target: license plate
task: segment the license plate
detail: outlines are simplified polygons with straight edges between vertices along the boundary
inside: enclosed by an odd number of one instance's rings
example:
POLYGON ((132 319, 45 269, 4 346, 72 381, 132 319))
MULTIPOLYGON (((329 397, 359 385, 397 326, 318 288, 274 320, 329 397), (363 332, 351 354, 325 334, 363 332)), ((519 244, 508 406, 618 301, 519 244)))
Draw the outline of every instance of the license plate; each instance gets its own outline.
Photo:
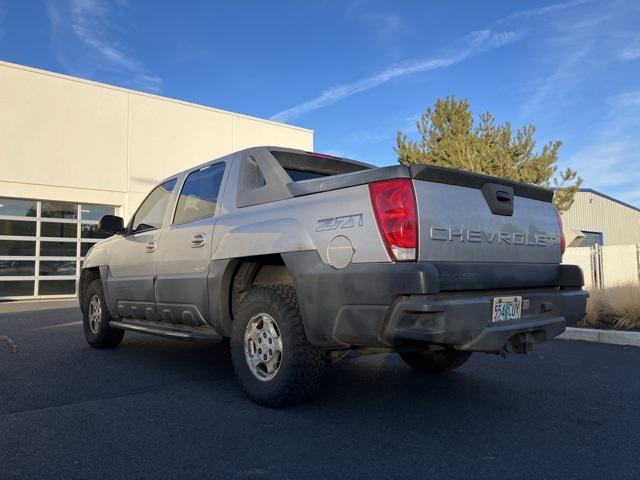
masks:
POLYGON ((511 297, 496 297, 493 301, 493 307, 492 322, 500 322, 504 321, 517 320, 521 319, 522 313, 522 296, 513 296, 511 297))

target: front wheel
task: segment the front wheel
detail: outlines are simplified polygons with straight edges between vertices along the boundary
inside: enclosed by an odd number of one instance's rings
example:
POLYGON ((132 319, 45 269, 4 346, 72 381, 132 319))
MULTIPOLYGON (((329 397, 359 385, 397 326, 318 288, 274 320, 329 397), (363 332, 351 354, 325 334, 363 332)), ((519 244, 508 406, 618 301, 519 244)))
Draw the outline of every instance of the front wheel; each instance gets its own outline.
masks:
POLYGON ((292 287, 284 285, 254 287, 243 298, 232 326, 231 349, 233 368, 241 387, 249 398, 260 405, 276 408, 301 402, 313 394, 317 389, 325 361, 325 355, 323 351, 312 346, 306 337, 295 293, 292 287))
POLYGON ((112 318, 107 309, 100 279, 96 279, 89 284, 83 297, 83 320, 85 337, 89 345, 95 348, 114 348, 120 344, 124 335, 124 330, 113 328, 108 324, 112 318))
POLYGON ((450 371, 460 367, 467 361, 471 354, 470 352, 459 351, 452 348, 443 349, 423 352, 400 352, 399 355, 407 364, 416 370, 427 373, 435 373, 439 372, 450 371))

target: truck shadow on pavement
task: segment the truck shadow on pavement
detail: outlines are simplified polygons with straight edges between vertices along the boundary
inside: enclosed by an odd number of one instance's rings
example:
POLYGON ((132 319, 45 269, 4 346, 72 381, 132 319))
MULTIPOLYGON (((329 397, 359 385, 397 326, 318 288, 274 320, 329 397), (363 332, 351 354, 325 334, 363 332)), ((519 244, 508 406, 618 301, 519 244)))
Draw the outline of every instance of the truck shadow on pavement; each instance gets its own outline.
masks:
MULTIPOLYGON (((556 415, 557 411, 558 391, 554 399, 550 398, 547 382, 540 374, 527 375, 526 370, 535 370, 535 358, 503 358, 485 354, 476 354, 458 371, 436 374, 426 374, 415 371, 408 366, 395 354, 381 354, 347 359, 327 365, 319 390, 316 395, 303 404, 272 412, 289 412, 295 415, 347 414, 362 418, 363 412, 394 418, 390 411, 391 404, 406 418, 430 416, 435 417, 455 412, 460 416, 482 414, 497 421, 507 415, 525 415, 533 402, 539 415, 556 415)), ((118 363, 125 363, 146 377, 157 377, 162 383, 176 381, 197 381, 210 390, 213 397, 230 397, 250 408, 264 409, 251 403, 242 394, 235 380, 231 364, 228 342, 217 344, 189 344, 139 335, 130 335, 113 355, 118 363)), ((567 397, 575 400, 575 392, 564 391, 567 397)))
MULTIPOLYGON (((112 445, 114 457, 104 463, 105 478, 163 477, 181 478, 183 464, 204 478, 256 477, 256 471, 274 478, 335 478, 353 474, 353 478, 396 478, 398 472, 412 472, 406 478, 425 478, 425 474, 447 472, 454 478, 476 478, 490 472, 494 478, 521 477, 525 471, 535 478, 554 476, 538 473, 542 461, 547 467, 546 473, 585 471, 606 474, 608 465, 632 460, 639 421, 634 394, 640 386, 637 376, 630 377, 628 365, 637 364, 639 351, 557 341, 542 346, 530 356, 504 359, 491 355, 475 354, 458 371, 430 376, 413 371, 397 355, 385 354, 345 359, 327 366, 318 394, 304 404, 275 411, 254 404, 244 396, 234 378, 227 344, 187 343, 128 333, 118 349, 97 351, 85 344, 81 324, 43 330, 14 327, 8 331, 20 345, 15 355, 0 351, 0 382, 4 401, 0 405, 0 423, 15 464, 36 475, 43 464, 67 478, 81 466, 89 470, 95 466, 90 460, 104 450, 104 445, 112 445), (598 450, 603 441, 616 442, 616 450, 598 450), (620 366, 615 370, 602 365, 603 355, 620 366), (265 457, 265 443, 283 455, 265 457), (592 452, 585 464, 584 451, 592 452)), ((66 316, 60 322, 74 321, 74 317, 66 316)))
MULTIPOLYGON (((559 375, 555 350, 544 356, 535 353, 527 357, 501 358, 493 355, 475 354, 458 371, 439 374, 425 374, 411 370, 395 353, 346 358, 327 367, 318 393, 306 403, 267 414, 326 418, 343 418, 349 425, 353 418, 378 418, 403 424, 409 431, 429 418, 431 425, 446 417, 450 424, 463 426, 467 422, 474 424, 481 413, 484 422, 491 421, 504 426, 528 418, 555 418, 567 414, 583 427, 596 428, 599 423, 575 414, 573 406, 582 398, 593 396, 592 382, 587 378, 573 378, 571 389, 559 375)), ((69 323, 67 327, 48 329, 40 327, 22 335, 16 330, 22 348, 15 354, 2 353, 9 367, 9 399, 0 411, 7 413, 94 400, 178 389, 201 388, 206 401, 216 404, 227 401, 244 410, 268 410, 253 404, 243 395, 235 379, 231 364, 228 343, 188 343, 128 332, 121 346, 112 350, 95 350, 85 344, 81 325, 69 323)), ((561 341, 542 347, 542 351, 577 348, 561 341)))

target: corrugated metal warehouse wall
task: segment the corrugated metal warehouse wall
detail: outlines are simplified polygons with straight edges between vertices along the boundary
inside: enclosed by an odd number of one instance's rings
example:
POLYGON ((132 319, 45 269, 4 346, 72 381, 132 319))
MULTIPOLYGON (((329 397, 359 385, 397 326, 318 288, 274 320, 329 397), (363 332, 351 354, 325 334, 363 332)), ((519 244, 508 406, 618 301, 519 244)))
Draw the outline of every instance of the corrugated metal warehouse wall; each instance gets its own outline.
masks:
POLYGON ((565 230, 569 244, 575 236, 571 234, 573 230, 589 232, 601 232, 603 239, 603 245, 619 245, 640 244, 640 212, 637 208, 609 198, 597 192, 590 190, 584 190, 576 194, 575 201, 570 209, 562 214, 565 230))

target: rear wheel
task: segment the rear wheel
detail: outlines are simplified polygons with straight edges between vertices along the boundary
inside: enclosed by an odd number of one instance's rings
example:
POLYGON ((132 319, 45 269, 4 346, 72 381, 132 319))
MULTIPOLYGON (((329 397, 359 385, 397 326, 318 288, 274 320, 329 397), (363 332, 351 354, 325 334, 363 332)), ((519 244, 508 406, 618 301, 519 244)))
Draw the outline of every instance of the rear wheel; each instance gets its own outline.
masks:
POLYGON ((313 394, 317 389, 325 361, 325 352, 310 345, 305 333, 295 293, 292 287, 283 285, 254 287, 243 297, 232 326, 231 349, 233 367, 237 378, 246 395, 256 403, 273 408, 281 407, 301 402, 313 394))
POLYGON ((124 335, 124 330, 113 328, 108 324, 112 319, 107 309, 100 279, 96 279, 89 284, 83 297, 83 320, 85 336, 88 344, 95 348, 114 348, 120 344, 124 335))
POLYGON ((409 366, 421 372, 434 373, 454 370, 464 364, 470 356, 471 352, 458 351, 452 348, 443 349, 424 352, 400 352, 399 355, 409 366))

